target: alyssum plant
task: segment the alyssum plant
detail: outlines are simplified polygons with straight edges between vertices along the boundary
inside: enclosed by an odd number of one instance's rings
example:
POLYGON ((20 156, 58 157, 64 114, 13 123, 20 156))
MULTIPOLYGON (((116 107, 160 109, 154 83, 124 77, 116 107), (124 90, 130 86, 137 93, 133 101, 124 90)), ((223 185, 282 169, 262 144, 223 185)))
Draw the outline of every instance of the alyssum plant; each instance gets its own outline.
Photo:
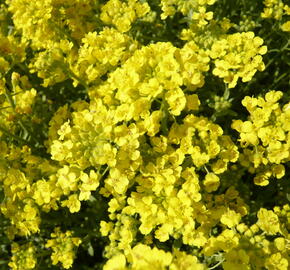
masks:
POLYGON ((286 0, 244 1, 218 0, 33 0, 0 0, 0 241, 0 269, 24 270, 31 269, 78 269, 82 270, 168 269, 172 270, 205 269, 254 269, 289 270, 290 192, 289 188, 290 134, 289 44, 290 10, 286 0))

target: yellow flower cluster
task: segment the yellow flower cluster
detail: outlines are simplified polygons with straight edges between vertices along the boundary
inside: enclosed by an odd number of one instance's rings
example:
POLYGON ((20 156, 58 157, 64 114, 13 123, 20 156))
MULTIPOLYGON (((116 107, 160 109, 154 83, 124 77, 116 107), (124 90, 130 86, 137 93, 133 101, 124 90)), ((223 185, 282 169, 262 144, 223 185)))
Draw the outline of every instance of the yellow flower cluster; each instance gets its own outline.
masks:
POLYGON ((206 12, 206 6, 208 5, 212 5, 217 1, 215 0, 168 0, 170 1, 165 0, 161 0, 161 8, 162 10, 161 19, 165 19, 169 16, 173 16, 176 12, 180 12, 184 15, 188 17, 189 21, 191 19, 197 21, 200 26, 207 24, 207 20, 211 20, 213 16, 213 12, 206 12))
MULTIPOLYGON (((186 119, 185 124, 178 127, 173 125, 167 140, 164 136, 160 137, 155 136, 150 139, 153 149, 151 156, 148 156, 148 162, 141 167, 142 174, 134 179, 138 184, 136 191, 127 198, 127 207, 122 196, 111 199, 109 203, 109 211, 112 213, 121 211, 121 214, 109 215, 114 222, 101 222, 101 231, 104 236, 108 235, 111 240, 110 246, 106 249, 108 258, 118 249, 126 254, 130 252, 137 225, 136 220, 128 217, 138 215, 141 223, 138 229, 144 236, 144 241, 150 241, 151 234, 161 242, 167 241, 170 237, 181 238, 184 244, 200 246, 206 245, 208 237, 207 233, 208 227, 200 226, 193 230, 198 222, 202 224, 202 220, 212 219, 212 212, 207 213, 207 207, 201 201, 199 178, 194 166, 183 170, 181 165, 185 162, 193 163, 197 168, 202 168, 211 158, 216 160, 212 167, 218 175, 226 170, 228 161, 236 161, 238 157, 237 149, 228 137, 223 135, 220 127, 211 123, 204 118, 196 118, 192 115, 186 119), (201 136, 200 140, 193 140, 195 127, 197 129, 196 136, 201 136), (212 142, 207 151, 202 151, 210 141, 212 142), (170 144, 181 145, 176 151, 170 144), (214 151, 209 151, 213 147, 214 151)), ((231 228, 237 225, 240 219, 246 212, 239 210, 235 211, 222 207, 214 222, 220 222, 231 228)), ((219 184, 219 179, 215 173, 208 173, 204 181, 205 189, 209 192, 216 190, 219 184)), ((241 200, 236 207, 243 208, 241 200)))
POLYGON ((28 80, 27 76, 25 76, 21 77, 19 74, 14 72, 13 74, 12 72, 11 78, 13 89, 14 101, 12 98, 12 105, 14 104, 15 108, 14 109, 16 114, 28 114, 32 113, 32 107, 35 101, 35 98, 37 94, 37 92, 33 87, 30 91, 26 88, 31 88, 31 86, 28 80))
POLYGON ((58 42, 70 35, 75 39, 79 41, 84 35, 86 33, 92 30, 94 25, 88 18, 94 16, 93 10, 95 1, 91 0, 82 0, 73 2, 66 0, 58 1, 60 0, 38 0, 34 1, 22 0, 8 0, 6 1, 9 6, 8 10, 13 13, 13 21, 17 30, 21 32, 23 42, 30 41, 32 42, 31 46, 36 49, 50 47, 54 42, 58 42), (67 33, 65 29, 69 28, 67 33))
POLYGON ((224 38, 220 39, 213 43, 209 54, 212 59, 214 59, 214 65, 213 74, 223 79, 225 83, 227 83, 229 88, 235 87, 239 78, 241 78, 243 82, 247 82, 251 80, 257 70, 262 71, 266 68, 263 62, 262 57, 267 51, 267 46, 262 46, 263 42, 263 39, 255 36, 254 32, 244 32, 242 33, 237 33, 228 35, 224 38))
POLYGON ((82 171, 79 167, 75 166, 65 166, 59 169, 55 174, 51 174, 48 181, 43 180, 39 180, 34 183, 32 187, 33 194, 32 197, 35 201, 35 203, 42 207, 42 210, 47 212, 52 209, 57 210, 59 207, 58 202, 62 199, 60 203, 62 207, 67 207, 71 213, 78 212, 80 209, 81 205, 80 201, 89 200, 92 191, 95 191, 99 185, 100 175, 93 170, 90 170, 89 174, 82 171), (66 199, 62 196, 67 196, 67 199, 66 199))
POLYGON ((59 107, 52 117, 49 122, 48 136, 48 140, 45 143, 46 148, 47 146, 48 151, 51 151, 51 146, 53 141, 58 139, 59 135, 58 136, 58 131, 63 124, 71 117, 71 114, 68 108, 68 107, 67 103, 66 105, 62 106, 59 107))
POLYGON ((134 51, 137 47, 137 42, 128 36, 112 28, 104 28, 100 33, 92 32, 86 34, 82 40, 82 44, 79 49, 76 63, 73 63, 72 68, 73 72, 79 77, 84 79, 86 82, 90 83, 98 79, 109 71, 115 70, 117 66, 124 63, 134 51))
MULTIPOLYGON (((41 230, 39 228, 41 221, 40 214, 40 210, 34 197, 36 184, 33 182, 42 177, 51 174, 56 171, 54 166, 47 160, 31 155, 30 149, 26 146, 21 149, 19 148, 8 148, 4 142, 1 142, 0 179, 5 197, 0 205, 1 212, 5 217, 10 219, 10 225, 6 228, 6 232, 9 238, 13 240, 16 235, 27 236, 37 233, 41 230), (25 167, 21 168, 24 163, 25 167)), ((42 192, 40 190, 35 192, 42 192)))
POLYGON ((117 149, 114 145, 110 144, 113 139, 113 131, 114 119, 112 113, 108 112, 99 99, 99 102, 89 107, 87 103, 78 104, 80 111, 72 112, 72 124, 70 124, 70 120, 64 123, 57 132, 59 137, 58 140, 52 141, 51 150, 52 159, 56 160, 64 164, 66 162, 72 165, 75 164, 81 168, 84 169, 90 166, 94 166, 98 167, 100 165, 108 164, 113 167, 116 162, 115 155, 116 157, 117 149))
POLYGON ((51 235, 51 239, 48 240, 45 246, 47 248, 52 248, 52 252, 51 256, 52 264, 55 265, 59 263, 61 263, 63 268, 68 269, 71 267, 75 256, 75 250, 81 243, 82 242, 80 238, 76 237, 72 237, 72 233, 71 231, 67 231, 63 234, 58 226, 51 235))
MULTIPOLYGON (((265 7, 264 8, 263 12, 261 13, 261 17, 264 18, 271 18, 277 20, 282 20, 282 18, 289 17, 290 13, 290 6, 284 4, 282 0, 266 0, 263 2, 265 7)), ((281 25, 281 30, 286 32, 290 32, 290 21, 289 19, 281 25)))
POLYGON ((172 254, 159 249, 155 247, 152 250, 148 245, 138 244, 133 248, 131 253, 126 257, 122 254, 116 255, 105 264, 104 270, 117 269, 123 270, 130 269, 134 270, 149 269, 156 269, 185 270, 189 267, 194 267, 194 269, 201 270, 205 269, 203 265, 199 263, 196 257, 191 255, 187 255, 185 252, 181 252, 177 250, 172 254), (128 268, 126 265, 126 259, 130 265, 128 268))
POLYGON ((0 134, 8 138, 12 138, 21 141, 17 136, 12 136, 11 131, 16 133, 20 126, 24 132, 27 137, 29 134, 29 132, 22 121, 22 119, 26 119, 29 117, 33 117, 32 113, 36 100, 37 91, 32 87, 28 80, 27 76, 20 76, 18 73, 14 72, 11 75, 11 80, 5 79, 0 79, 0 134))
POLYGON ((46 49, 39 52, 32 58, 29 67, 31 73, 37 73, 38 77, 43 79, 43 86, 46 87, 53 84, 61 82, 68 79, 68 71, 67 71, 69 64, 72 60, 74 51, 73 48, 73 43, 63 39, 59 42, 51 42, 46 45, 46 49))
POLYGON ((243 107, 246 107, 250 115, 247 121, 235 120, 232 124, 232 128, 236 130, 240 133, 240 143, 243 148, 243 152, 240 156, 240 161, 243 166, 247 167, 250 173, 257 173, 254 179, 255 184, 263 186, 268 185, 270 176, 280 179, 285 175, 285 169, 283 164, 289 161, 289 149, 290 145, 289 134, 290 127, 289 125, 290 109, 287 103, 282 109, 278 102, 284 94, 280 91, 269 91, 264 98, 262 97, 255 98, 247 96, 242 100, 243 107))
POLYGON ((281 30, 285 32, 290 32, 290 18, 289 20, 290 12, 290 6, 286 5, 284 5, 284 13, 285 17, 287 17, 288 18, 286 22, 281 25, 281 30))
POLYGON ((250 258, 249 257, 244 249, 234 249, 230 251, 225 255, 225 261, 222 265, 224 270, 236 269, 239 270, 250 270, 249 263, 250 258))
MULTIPOLYGON (((0 31, 0 74, 2 78, 10 69, 11 65, 14 65, 15 63, 23 61, 26 57, 25 49, 25 45, 24 43, 19 41, 19 38, 18 38, 11 34, 12 35, 5 35, 0 31)), ((1 27, 0 25, 0 29, 2 31, 1 27)))
POLYGON ((250 226, 245 225, 244 223, 240 223, 237 227, 237 229, 240 234, 240 247, 243 250, 235 250, 231 251, 224 256, 226 260, 223 264, 225 269, 231 269, 228 267, 235 267, 232 263, 233 257, 236 257, 236 269, 248 269, 252 266, 258 267, 260 269, 264 267, 268 269, 287 270, 289 266, 289 251, 290 247, 289 242, 289 229, 290 211, 289 204, 287 204, 282 207, 274 207, 274 211, 262 208, 257 212, 258 219, 257 223, 250 226), (273 241, 269 240, 268 236, 272 237, 273 241), (286 219, 286 224, 282 221, 286 219), (247 251, 246 256, 243 251, 247 251), (261 229, 263 232, 261 235, 261 229))
POLYGON ((16 107, 15 109, 17 113, 23 114, 27 114, 32 112, 32 108, 31 108, 34 102, 34 99, 37 93, 35 89, 30 89, 32 90, 27 90, 20 94, 16 96, 16 107))
POLYGON ((37 263, 35 254, 36 252, 36 247, 34 246, 30 243, 22 245, 16 244, 18 243, 13 243, 11 249, 12 255, 11 260, 8 265, 13 270, 24 270, 35 269, 36 263, 37 263))
POLYGON ((109 0, 106 4, 102 6, 101 11, 100 18, 105 24, 109 25, 113 25, 121 32, 128 32, 132 26, 132 25, 137 19, 145 16, 150 10, 150 8, 147 2, 136 0, 126 0, 125 2, 118 0, 109 0))
POLYGON ((123 254, 118 254, 114 256, 109 260, 108 260, 103 269, 106 270, 116 269, 120 270, 133 269, 131 270, 154 269, 184 270, 189 269, 188 267, 193 268, 197 270, 201 270, 205 269, 203 265, 199 263, 197 257, 193 256, 177 250, 175 250, 173 254, 169 252, 166 252, 155 247, 151 248, 149 246, 142 244, 137 244, 132 250, 128 256, 124 256, 123 254), (129 263, 130 267, 125 265, 129 263))
POLYGON ((108 80, 99 86, 91 89, 90 94, 91 98, 96 98, 101 97, 104 101, 108 105, 116 108, 116 114, 122 116, 118 121, 134 119, 136 121, 144 118, 143 125, 146 131, 152 136, 159 131, 156 127, 152 133, 149 129, 148 124, 159 121, 164 112, 155 110, 150 116, 149 110, 153 101, 159 99, 165 108, 165 101, 170 113, 174 115, 179 115, 186 105, 186 98, 184 92, 181 88, 184 84, 190 90, 194 90, 203 86, 204 82, 204 78, 203 73, 209 69, 208 63, 210 58, 192 42, 187 42, 183 48, 179 49, 175 47, 170 43, 158 43, 143 47, 135 52, 122 66, 111 73, 108 80))
POLYGON ((2 202, 0 207, 1 211, 6 217, 10 219, 11 225, 8 232, 8 236, 13 239, 16 234, 24 236, 31 235, 29 234, 39 232, 40 214, 38 209, 34 202, 31 198, 31 179, 27 178, 24 173, 17 169, 11 169, 8 169, 7 173, 3 181, 4 191, 7 199, 2 202))
POLYGON ((280 20, 282 17, 288 6, 284 4, 282 0, 264 0, 263 3, 265 7, 264 8, 263 12, 261 13, 261 17, 264 18, 273 18, 277 20, 280 20))

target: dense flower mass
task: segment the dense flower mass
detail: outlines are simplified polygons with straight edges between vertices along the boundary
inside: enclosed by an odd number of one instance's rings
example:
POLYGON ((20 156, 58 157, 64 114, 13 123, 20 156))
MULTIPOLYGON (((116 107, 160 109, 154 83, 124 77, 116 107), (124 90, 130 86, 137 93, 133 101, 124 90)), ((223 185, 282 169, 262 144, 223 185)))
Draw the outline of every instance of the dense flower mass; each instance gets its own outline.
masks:
POLYGON ((0 270, 57 269, 110 270, 145 269, 184 270, 192 269, 287 270, 290 266, 290 195, 289 191, 290 167, 290 119, 289 58, 290 7, 286 0, 242 1, 220 0, 36 0, 0 0, 0 270))

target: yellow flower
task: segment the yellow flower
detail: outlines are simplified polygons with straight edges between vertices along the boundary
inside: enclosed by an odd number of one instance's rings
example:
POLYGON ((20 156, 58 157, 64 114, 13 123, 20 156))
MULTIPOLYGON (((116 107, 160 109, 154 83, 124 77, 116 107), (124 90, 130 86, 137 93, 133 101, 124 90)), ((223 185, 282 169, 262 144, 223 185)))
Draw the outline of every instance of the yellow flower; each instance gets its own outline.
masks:
POLYGON ((124 270, 129 269, 126 266, 126 257, 122 254, 118 254, 116 255, 115 255, 107 261, 105 265, 103 266, 103 270, 124 270))
POLYGON ((34 184, 34 188, 35 190, 33 196, 33 197, 38 205, 47 204, 49 203, 51 198, 50 197, 50 187, 49 183, 43 180, 39 180, 34 184))
POLYGON ((272 91, 274 90, 267 92, 265 96, 265 100, 266 102, 273 103, 273 104, 280 100, 282 98, 283 94, 281 91, 272 91))
POLYGON ((290 32, 290 20, 281 25, 281 27, 282 31, 286 32, 290 32))
POLYGON ((212 192, 217 190, 220 184, 220 180, 218 176, 216 174, 212 173, 207 173, 205 177, 205 179, 203 183, 204 183, 206 191, 208 192, 212 192))
POLYGON ((107 236, 110 232, 111 231, 113 230, 114 224, 112 222, 108 222, 102 221, 100 223, 100 232, 102 236, 107 236))
POLYGON ((197 20, 198 22, 198 26, 201 27, 209 23, 207 22, 210 21, 213 17, 213 12, 206 12, 206 8, 203 6, 202 6, 198 8, 198 12, 193 12, 192 17, 193 20, 197 20))
POLYGON ((277 178, 278 179, 282 178, 285 174, 285 167, 281 164, 274 164, 271 168, 273 176, 277 178))
POLYGON ((68 269, 72 266, 74 258, 75 258, 75 248, 79 246, 82 242, 80 238, 76 237, 72 237, 72 233, 71 231, 67 231, 64 233, 61 232, 59 227, 56 227, 51 235, 52 239, 47 240, 47 242, 45 245, 46 248, 52 248, 53 252, 51 255, 52 264, 55 265, 59 262, 62 264, 63 268, 68 269))
POLYGON ((238 270, 250 270, 250 264, 249 266, 250 259, 245 250, 241 249, 237 250, 232 250, 225 254, 225 262, 222 263, 224 269, 227 270, 237 269, 238 270))
POLYGON ((174 253, 174 258, 172 262, 169 267, 169 270, 184 270, 191 269, 200 270, 204 270, 205 268, 205 266, 198 261, 197 257, 190 254, 188 254, 185 252, 180 251, 176 249, 174 249, 173 255, 174 253))
POLYGON ((81 204, 78 198, 78 195, 76 194, 72 194, 74 195, 70 195, 67 200, 62 201, 61 203, 62 207, 68 206, 66 207, 68 207, 70 212, 73 213, 78 212, 80 210, 81 204))
POLYGON ((137 244, 132 250, 131 254, 132 258, 132 268, 137 270, 146 269, 158 269, 156 268, 164 269, 168 267, 171 263, 173 258, 172 254, 163 250, 160 250, 155 247, 151 249, 150 247, 142 244, 137 244))
POLYGON ((200 99, 199 101, 198 95, 194 94, 192 95, 186 95, 186 106, 187 110, 194 110, 194 111, 198 110, 200 103, 200 99))
POLYGON ((169 239, 169 235, 172 234, 173 230, 173 226, 172 225, 167 223, 168 224, 164 224, 155 231, 155 238, 162 242, 164 242, 168 240, 169 239))
POLYGON ((163 115, 162 111, 158 110, 151 113, 150 116, 146 117, 144 120, 144 127, 147 131, 147 133, 149 136, 153 136, 157 133, 159 132, 160 126, 160 122, 163 116, 163 115))
POLYGON ((258 213, 257 216, 258 216, 258 220, 257 225, 265 232, 270 235, 274 235, 280 232, 280 223, 278 217, 273 211, 265 209, 266 208, 261 208, 258 213))
POLYGON ((282 257, 281 253, 279 251, 278 253, 272 254, 270 257, 266 258, 265 267, 269 270, 287 270, 289 265, 287 258, 288 257, 282 257))
POLYGON ((169 112, 175 116, 180 115, 181 111, 185 108, 186 102, 186 98, 183 92, 180 88, 176 88, 178 89, 171 90, 165 93, 165 99, 168 103, 169 107, 169 112))
POLYGON ((278 250, 282 252, 285 250, 287 244, 286 240, 287 241, 286 239, 282 237, 279 237, 275 239, 274 242, 275 245, 278 250))
POLYGON ((226 225, 227 227, 232 228, 238 225, 241 219, 241 214, 235 212, 235 211, 228 209, 227 208, 227 212, 226 212, 222 215, 220 220, 222 224, 226 225))
POLYGON ((96 190, 99 185, 100 175, 93 170, 91 170, 89 175, 85 173, 81 173, 80 180, 81 180, 81 184, 79 184, 79 187, 78 187, 80 191, 79 198, 80 202, 82 200, 87 200, 90 198, 91 192, 92 191, 96 190))
POLYGON ((111 187, 115 192, 119 194, 123 194, 125 193, 127 189, 129 184, 129 180, 128 177, 117 169, 115 168, 114 168, 110 170, 110 176, 105 180, 106 185, 111 186, 111 187))

